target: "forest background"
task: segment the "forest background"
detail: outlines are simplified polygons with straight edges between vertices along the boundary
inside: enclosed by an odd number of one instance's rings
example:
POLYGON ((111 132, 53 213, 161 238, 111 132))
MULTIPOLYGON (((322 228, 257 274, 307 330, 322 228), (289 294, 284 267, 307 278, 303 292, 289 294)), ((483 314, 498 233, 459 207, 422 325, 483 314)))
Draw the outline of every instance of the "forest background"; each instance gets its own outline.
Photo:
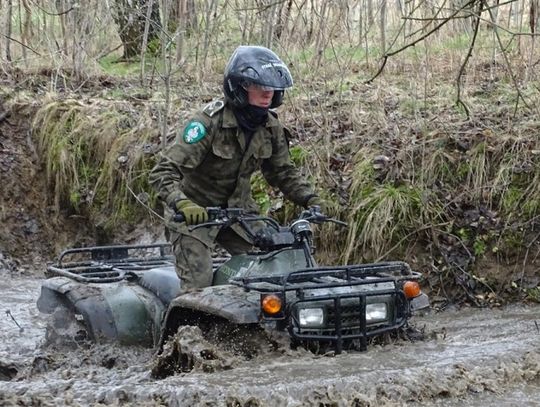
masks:
MULTIPOLYGON (((84 0, 0 0, 0 134, 1 202, 0 261, 13 265, 47 261, 66 246, 119 242, 142 238, 142 229, 159 230, 161 222, 155 194, 147 184, 147 174, 160 150, 174 139, 191 113, 222 94, 222 75, 228 57, 239 44, 264 45, 274 50, 289 66, 296 82, 277 114, 293 133, 291 156, 331 203, 330 213, 350 224, 346 230, 327 225, 318 231, 319 259, 328 264, 404 259, 426 275, 424 283, 435 302, 466 302, 481 305, 497 305, 512 299, 540 301, 538 258, 540 251, 540 98, 538 33, 539 0, 391 0, 84 0)), ((296 211, 257 174, 251 180, 261 211, 270 212, 286 223, 296 211)))

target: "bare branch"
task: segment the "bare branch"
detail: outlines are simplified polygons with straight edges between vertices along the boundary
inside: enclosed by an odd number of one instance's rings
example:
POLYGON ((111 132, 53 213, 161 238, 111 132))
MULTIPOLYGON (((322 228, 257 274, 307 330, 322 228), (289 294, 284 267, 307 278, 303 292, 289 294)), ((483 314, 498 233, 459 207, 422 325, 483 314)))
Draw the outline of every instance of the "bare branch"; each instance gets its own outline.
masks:
POLYGON ((50 16, 61 16, 67 14, 73 10, 75 8, 71 7, 64 11, 57 13, 52 13, 46 10, 37 3, 36 2, 35 6, 46 14, 50 16))
POLYGON ((7 35, 3 34, 1 34, 2 36, 11 41, 13 41, 19 44, 25 48, 31 51, 37 55, 39 56, 43 56, 41 54, 30 47, 15 39, 7 35))
POLYGON ((491 9, 488 11, 490 15, 491 21, 494 27, 493 29, 500 47, 502 51, 502 54, 505 60, 507 70, 514 84, 517 93, 516 106, 515 104, 514 116, 517 112, 518 105, 519 103, 519 99, 521 99, 527 108, 530 108, 529 104, 528 104, 519 88, 519 85, 514 74, 507 54, 504 49, 500 35, 497 27, 495 23, 495 18, 491 9))
POLYGON ((478 0, 470 0, 461 7, 461 8, 457 10, 451 15, 439 24, 425 34, 395 51, 390 52, 386 52, 383 57, 383 61, 379 69, 374 76, 365 82, 365 83, 369 84, 370 83, 381 74, 386 64, 388 58, 401 52, 408 48, 409 48, 424 40, 440 29, 443 26, 449 22, 462 10, 474 4, 478 0))
POLYGON ((470 117, 470 113, 469 109, 462 99, 461 96, 461 84, 464 73, 473 51, 475 45, 479 30, 481 18, 481 14, 483 13, 484 9, 485 0, 480 0, 472 39, 466 56, 461 66, 456 80, 457 92, 457 97, 456 104, 464 108, 468 120, 470 117))

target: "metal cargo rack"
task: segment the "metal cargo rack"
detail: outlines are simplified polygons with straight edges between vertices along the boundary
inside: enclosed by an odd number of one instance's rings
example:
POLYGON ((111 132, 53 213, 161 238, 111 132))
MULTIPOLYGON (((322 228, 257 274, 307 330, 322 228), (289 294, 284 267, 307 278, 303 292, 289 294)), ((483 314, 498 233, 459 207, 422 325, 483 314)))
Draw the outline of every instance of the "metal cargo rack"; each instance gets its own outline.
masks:
POLYGON ((106 283, 115 282, 135 277, 135 272, 141 272, 158 267, 174 266, 174 257, 171 253, 172 249, 170 244, 163 243, 161 244, 137 245, 119 245, 69 249, 62 252, 55 263, 47 266, 47 277, 58 276, 67 277, 79 282, 90 283, 106 283))
POLYGON ((230 282, 247 290, 254 290, 264 292, 288 291, 318 288, 330 288, 342 286, 350 286, 366 284, 377 282, 405 280, 417 280, 422 277, 420 273, 412 271, 406 262, 382 262, 378 263, 343 266, 330 266, 309 268, 297 270, 285 275, 254 277, 247 276, 231 279, 230 282))
POLYGON ((262 277, 233 279, 231 283, 249 290, 254 290, 263 293, 281 293, 283 300, 287 291, 296 291, 296 297, 288 306, 290 317, 288 329, 291 336, 300 341, 320 341, 333 342, 337 353, 342 351, 345 342, 358 341, 360 350, 366 350, 368 338, 401 328, 407 321, 407 301, 403 291, 394 284, 402 280, 418 280, 422 274, 412 271, 406 262, 387 262, 370 264, 308 268, 295 271, 283 276, 262 277), (316 330, 301 329, 296 317, 298 308, 314 302, 328 304, 332 314, 331 323, 321 333, 316 330), (366 307, 369 297, 387 297, 392 302, 394 311, 390 321, 369 327, 366 320, 366 307), (330 289, 340 287, 356 287, 394 282, 393 288, 383 288, 371 291, 346 292, 307 297, 305 291, 317 289, 330 289))

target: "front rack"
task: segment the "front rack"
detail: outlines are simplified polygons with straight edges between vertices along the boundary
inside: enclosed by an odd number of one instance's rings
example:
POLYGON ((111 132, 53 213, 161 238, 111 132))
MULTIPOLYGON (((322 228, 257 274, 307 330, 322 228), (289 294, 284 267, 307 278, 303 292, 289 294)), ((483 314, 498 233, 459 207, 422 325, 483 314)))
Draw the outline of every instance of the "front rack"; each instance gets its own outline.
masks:
POLYGON ((55 264, 47 265, 47 277, 58 276, 64 276, 79 282, 90 283, 107 283, 121 281, 135 276, 135 272, 145 271, 152 268, 174 266, 174 257, 171 253, 172 249, 170 244, 163 243, 161 244, 137 245, 117 245, 69 249, 62 252, 55 264))
POLYGON ((297 270, 285 275, 255 277, 247 276, 231 279, 229 283, 242 287, 247 290, 254 290, 265 292, 287 291, 320 288, 327 288, 374 283, 373 278, 377 278, 377 282, 393 281, 400 280, 417 280, 421 278, 421 274, 417 272, 412 271, 409 265, 404 262, 381 262, 379 263, 364 264, 345 266, 329 266, 309 268, 297 270), (322 279, 328 277, 334 279, 330 282, 322 279), (367 281, 368 276, 372 279, 367 281))
MULTIPOLYGON (((280 293, 284 300, 288 291, 296 291, 296 297, 288 306, 290 318, 288 325, 289 335, 299 341, 333 342, 336 353, 341 353, 345 343, 355 341, 359 343, 360 350, 366 350, 368 338, 387 332, 394 331, 404 326, 407 322, 408 308, 406 297, 401 288, 394 283, 405 280, 417 280, 421 278, 421 273, 413 272, 406 262, 383 262, 379 263, 345 266, 308 268, 295 271, 283 276, 263 277, 246 277, 230 280, 231 284, 237 285, 247 290, 254 290, 264 293, 280 293), (299 308, 316 302, 330 304, 335 317, 332 323, 325 327, 325 332, 301 328, 296 316, 299 308), (366 320, 366 307, 368 299, 379 296, 387 298, 393 312, 387 321, 370 327, 366 320), (345 292, 335 291, 331 293, 312 297, 305 295, 307 290, 330 289, 340 287, 366 286, 371 284, 380 284, 379 289, 372 291, 361 290, 345 292), (342 323, 342 317, 346 314, 354 323, 347 325, 342 323), (350 301, 355 302, 354 312, 348 309, 350 301), (384 283, 393 283, 392 288, 384 283)), ((284 319, 284 316, 272 319, 284 319)))

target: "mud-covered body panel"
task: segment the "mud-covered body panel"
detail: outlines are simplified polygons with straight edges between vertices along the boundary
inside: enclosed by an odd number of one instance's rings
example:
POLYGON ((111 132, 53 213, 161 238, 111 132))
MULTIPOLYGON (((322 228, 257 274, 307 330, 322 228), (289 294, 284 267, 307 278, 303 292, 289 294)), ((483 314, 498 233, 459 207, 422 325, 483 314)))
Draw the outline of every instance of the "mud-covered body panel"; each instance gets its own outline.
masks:
POLYGON ((247 278, 255 276, 283 276, 295 270, 301 269, 306 267, 306 259, 302 250, 284 250, 272 255, 264 254, 243 254, 234 256, 218 268, 215 272, 213 281, 213 285, 227 284, 231 277, 240 278, 247 278))
POLYGON ((260 294, 257 292, 248 292, 239 287, 231 285, 222 285, 209 287, 196 291, 183 294, 179 296, 171 302, 168 313, 183 312, 182 310, 191 310, 220 317, 236 324, 247 324, 258 323, 260 318, 260 294))
POLYGON ((132 282, 123 282, 103 284, 90 284, 75 282, 65 277, 53 277, 43 283, 37 305, 39 310, 46 313, 53 313, 57 307, 65 307, 82 316, 90 338, 95 341, 110 340, 117 340, 125 344, 139 344, 151 346, 157 343, 165 306, 161 300, 148 290, 132 282))
POLYGON ((168 253, 170 246, 166 244, 152 244, 150 245, 133 245, 109 246, 69 249, 61 253, 56 263, 48 266, 47 271, 48 278, 42 283, 41 294, 37 302, 38 309, 42 312, 52 314, 60 307, 70 310, 78 320, 82 318, 89 338, 96 341, 111 340, 127 344, 140 344, 153 347, 159 339, 163 316, 171 300, 177 296, 180 290, 180 281, 174 269, 173 259, 168 253))

